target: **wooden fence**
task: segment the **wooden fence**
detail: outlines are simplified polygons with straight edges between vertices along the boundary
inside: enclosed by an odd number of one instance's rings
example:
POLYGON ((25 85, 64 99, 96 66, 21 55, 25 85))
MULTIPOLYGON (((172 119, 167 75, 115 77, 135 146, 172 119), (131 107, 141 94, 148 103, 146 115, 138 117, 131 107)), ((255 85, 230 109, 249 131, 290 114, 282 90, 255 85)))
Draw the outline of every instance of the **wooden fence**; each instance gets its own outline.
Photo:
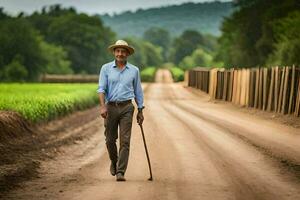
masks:
POLYGON ((283 114, 293 114, 298 117, 300 114, 300 68, 294 66, 292 67, 282 67, 260 68, 236 69, 230 69, 216 68, 212 69, 204 68, 196 68, 189 71, 188 78, 188 85, 199 89, 209 94, 212 99, 218 99, 231 102, 235 104, 283 114))

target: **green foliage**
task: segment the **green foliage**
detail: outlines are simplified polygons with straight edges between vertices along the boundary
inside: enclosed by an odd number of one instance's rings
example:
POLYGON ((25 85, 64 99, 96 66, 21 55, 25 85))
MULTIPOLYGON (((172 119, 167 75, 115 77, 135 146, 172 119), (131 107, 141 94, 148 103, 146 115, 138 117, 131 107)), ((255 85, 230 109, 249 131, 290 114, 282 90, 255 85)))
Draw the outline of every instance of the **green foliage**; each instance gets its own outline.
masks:
POLYGON ((211 67, 213 64, 213 59, 212 55, 209 54, 202 49, 197 49, 191 54, 193 55, 187 56, 181 61, 179 65, 181 69, 187 70, 193 68, 197 66, 204 67, 211 67))
POLYGON ((75 9, 73 8, 63 8, 59 5, 55 4, 57 5, 52 5, 43 7, 41 11, 41 12, 36 11, 31 15, 26 18, 33 24, 33 26, 38 30, 39 30, 42 35, 47 36, 48 32, 48 29, 51 24, 57 17, 71 15, 75 15, 77 14, 75 9))
POLYGON ((1 6, 0 8, 0 20, 6 19, 10 17, 5 13, 3 8, 1 6))
POLYGON ((169 69, 173 67, 176 67, 174 63, 170 62, 167 62, 163 64, 162 63, 161 68, 169 69))
POLYGON ((204 40, 202 35, 198 32, 193 30, 187 30, 178 38, 175 39, 173 43, 173 46, 170 57, 172 62, 173 61, 175 64, 179 64, 180 61, 186 56, 190 55, 196 48, 202 44, 204 40))
POLYGON ((154 82, 155 78, 155 76, 157 69, 156 67, 148 67, 144 69, 143 69, 140 74, 141 74, 141 80, 144 82, 154 82))
MULTIPOLYGON (((203 61, 199 61, 197 60, 201 58, 201 56, 197 56, 194 58, 186 58, 188 56, 192 56, 190 55, 197 49, 202 49, 209 54, 212 54, 217 48, 217 38, 211 35, 203 35, 193 30, 186 30, 180 37, 175 39, 173 42, 173 48, 171 49, 170 56, 170 60, 176 64, 178 65, 179 63, 183 62, 191 67, 194 64, 199 64, 202 65, 203 61), (195 61, 193 64, 193 59, 195 61), (185 62, 184 59, 185 58, 185 62)), ((206 62, 205 61, 205 65, 210 63, 206 62)))
POLYGON ((276 40, 275 46, 275 50, 272 55, 269 56, 268 61, 268 65, 277 65, 281 66, 286 65, 292 66, 290 65, 300 65, 300 40, 299 36, 300 30, 300 11, 295 11, 287 16, 287 17, 277 21, 274 25, 274 29, 276 34, 275 36, 276 40))
POLYGON ((135 48, 135 53, 131 56, 129 58, 129 62, 137 66, 142 70, 147 66, 160 66, 163 62, 162 54, 162 50, 160 47, 153 45, 153 44, 143 40, 135 38, 125 38, 126 41, 135 48))
POLYGON ((161 48, 156 46, 151 43, 147 42, 144 42, 142 46, 143 48, 143 53, 145 54, 146 60, 146 65, 151 66, 158 66, 162 64, 163 62, 162 54, 162 50, 161 48))
MULTIPOLYGON (((222 26, 222 35, 219 41, 220 46, 219 47, 218 53, 215 58, 216 60, 223 61, 226 66, 247 66, 249 67, 265 65, 267 63, 272 63, 272 59, 276 60, 275 55, 281 54, 278 49, 284 49, 290 47, 289 52, 293 51, 298 51, 296 46, 294 47, 281 42, 281 48, 277 40, 278 29, 276 27, 278 23, 292 12, 300 10, 300 5, 298 0, 290 0, 286 1, 276 0, 267 0, 263 1, 251 0, 239 0, 236 4, 238 8, 230 17, 226 18, 222 26)), ((288 31, 284 31, 285 35, 292 34, 288 31)))
POLYGON ((115 34, 107 27, 103 26, 102 22, 97 16, 89 16, 85 14, 77 14, 75 8, 63 8, 59 5, 52 5, 54 6, 44 7, 41 12, 35 12, 31 15, 27 16, 21 13, 16 17, 8 16, 0 7, 0 75, 6 78, 1 81, 21 81, 25 79, 27 81, 36 81, 41 73, 53 73, 57 74, 82 73, 94 74, 99 72, 99 66, 108 61, 111 57, 110 53, 107 51, 107 47, 115 41, 115 34), (22 61, 18 61, 19 63, 18 70, 22 65, 26 69, 27 75, 17 78, 12 78, 11 63, 16 66, 13 60, 16 55, 22 56, 22 61))
POLYGON ((222 61, 224 62, 226 66, 239 66, 239 64, 243 62, 240 50, 240 42, 238 41, 238 37, 239 33, 236 28, 236 24, 234 21, 233 17, 229 17, 223 22, 222 26, 222 30, 223 34, 222 35, 219 39, 218 41, 219 45, 217 53, 214 59, 214 60, 218 61, 222 61), (233 41, 235 40, 236 42, 233 41))
POLYGON ((126 12, 112 16, 106 15, 100 16, 104 23, 112 28, 116 33, 120 33, 121 38, 131 36, 142 37, 145 31, 146 31, 152 27, 158 27, 167 30, 171 35, 171 37, 177 37, 183 33, 186 29, 194 29, 202 33, 209 33, 213 35, 220 35, 219 27, 224 16, 228 16, 233 12, 232 2, 217 2, 197 3, 185 3, 181 5, 175 5, 158 8, 144 9, 146 10, 140 9, 135 12, 126 12))
POLYGON ((171 45, 171 40, 170 35, 168 31, 162 28, 155 27, 149 28, 151 29, 146 30, 143 36, 144 40, 148 41, 153 44, 162 48, 162 53, 164 61, 168 60, 167 59, 167 54, 169 47, 170 43, 171 45))
POLYGON ((175 82, 184 81, 184 72, 181 68, 175 67, 173 67, 169 69, 171 72, 173 79, 175 82))
POLYGON ((96 105, 98 101, 98 96, 95 91, 96 91, 97 85, 93 84, 0 84, 0 110, 9 110, 18 112, 25 118, 34 122, 50 120, 60 116, 64 115, 73 111, 86 108, 92 106, 96 105))
POLYGON ((203 35, 203 44, 200 44, 200 47, 206 51, 211 53, 216 51, 218 46, 218 37, 215 36, 210 34, 207 34, 203 35))
POLYGON ((18 81, 25 81, 28 75, 28 73, 25 67, 20 63, 20 59, 18 59, 18 56, 16 56, 11 63, 5 66, 4 67, 2 71, 0 71, 0 76, 1 80, 10 82, 11 81, 17 82, 18 81))
MULTIPOLYGON (((18 60, 19 64, 20 65, 24 66, 29 76, 26 76, 26 80, 36 80, 39 73, 43 71, 42 65, 44 67, 45 61, 40 46, 40 42, 38 38, 38 34, 28 21, 22 18, 7 18, 9 19, 0 20, 0 67, 0 71, 3 71, 5 66, 6 67, 11 64, 17 55, 23 59, 18 60)), ((20 77, 22 81, 25 77, 20 77)), ((16 66, 16 63, 12 64, 16 66)))
POLYGON ((125 39, 129 44, 130 45, 134 47, 135 51, 135 53, 129 57, 128 58, 129 62, 130 62, 135 65, 139 67, 140 70, 143 70, 147 65, 147 59, 144 53, 143 42, 142 40, 135 38, 125 38, 125 39))
POLYGON ((59 45, 63 46, 67 51, 69 60, 72 62, 71 66, 75 73, 80 73, 78 72, 85 71, 92 74, 98 73, 98 66, 106 62, 111 57, 106 47, 113 43, 114 34, 110 30, 110 29, 103 26, 101 20, 96 17, 91 17, 85 14, 73 15, 75 14, 69 14, 56 17, 50 25, 47 32, 46 39, 50 42, 59 45))
POLYGON ((56 46, 52 44, 50 44, 46 42, 41 39, 40 44, 41 49, 43 53, 43 55, 47 62, 46 68, 44 72, 48 73, 49 74, 73 74, 73 70, 70 67, 71 62, 68 60, 67 59, 67 52, 60 46, 56 46))

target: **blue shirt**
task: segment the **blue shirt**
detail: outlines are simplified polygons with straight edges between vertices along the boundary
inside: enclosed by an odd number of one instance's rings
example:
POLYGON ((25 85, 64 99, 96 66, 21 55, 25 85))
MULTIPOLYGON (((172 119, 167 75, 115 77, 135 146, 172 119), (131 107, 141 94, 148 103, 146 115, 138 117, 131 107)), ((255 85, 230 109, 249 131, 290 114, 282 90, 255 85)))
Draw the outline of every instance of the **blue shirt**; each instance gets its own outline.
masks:
POLYGON ((125 67, 121 71, 116 65, 114 61, 102 65, 99 78, 99 86, 97 92, 105 94, 105 102, 116 101, 123 101, 131 99, 136 99, 138 108, 143 108, 143 92, 142 90, 140 76, 138 67, 135 66, 127 62, 125 67))

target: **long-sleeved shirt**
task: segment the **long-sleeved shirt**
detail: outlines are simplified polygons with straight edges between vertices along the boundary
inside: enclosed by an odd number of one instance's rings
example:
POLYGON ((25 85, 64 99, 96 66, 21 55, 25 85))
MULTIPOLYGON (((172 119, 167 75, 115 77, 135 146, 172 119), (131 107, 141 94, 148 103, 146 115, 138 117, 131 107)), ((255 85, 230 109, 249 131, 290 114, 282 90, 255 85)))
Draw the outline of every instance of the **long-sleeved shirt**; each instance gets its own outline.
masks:
POLYGON ((99 78, 99 84, 97 92, 100 93, 105 93, 105 102, 116 101, 125 101, 131 99, 136 99, 137 104, 138 108, 143 108, 143 93, 141 85, 140 75, 138 67, 135 66, 127 62, 125 67, 121 71, 116 65, 114 61, 102 65, 99 78))

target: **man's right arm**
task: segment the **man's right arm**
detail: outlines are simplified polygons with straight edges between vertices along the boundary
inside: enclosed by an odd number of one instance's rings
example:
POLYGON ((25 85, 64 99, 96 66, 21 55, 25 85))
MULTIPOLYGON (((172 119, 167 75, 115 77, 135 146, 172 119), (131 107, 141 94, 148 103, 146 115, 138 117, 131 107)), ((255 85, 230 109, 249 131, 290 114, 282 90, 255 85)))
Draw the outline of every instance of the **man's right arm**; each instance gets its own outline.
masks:
POLYGON ((106 118, 107 116, 107 108, 105 102, 105 94, 103 93, 99 93, 100 108, 100 113, 103 118, 106 118))
POLYGON ((105 69, 105 66, 102 66, 101 69, 99 77, 99 86, 97 91, 99 95, 100 109, 100 113, 103 118, 106 118, 107 116, 107 110, 105 102, 105 92, 107 89, 107 77, 105 69))
POLYGON ((103 93, 99 93, 99 100, 100 106, 105 106, 105 94, 103 93))

